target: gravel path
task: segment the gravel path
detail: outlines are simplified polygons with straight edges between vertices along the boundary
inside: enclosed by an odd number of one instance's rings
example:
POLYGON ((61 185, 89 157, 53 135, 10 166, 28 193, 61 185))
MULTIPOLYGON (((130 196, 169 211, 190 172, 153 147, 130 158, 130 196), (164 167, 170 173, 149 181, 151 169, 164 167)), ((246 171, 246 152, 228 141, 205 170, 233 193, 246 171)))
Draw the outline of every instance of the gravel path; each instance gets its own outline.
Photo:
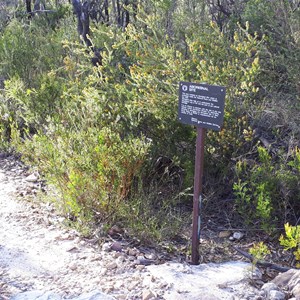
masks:
POLYGON ((54 207, 49 204, 33 204, 24 200, 16 200, 16 195, 33 193, 39 184, 34 181, 34 175, 27 172, 20 163, 11 157, 1 159, 0 166, 0 298, 6 299, 13 295, 23 291, 36 289, 41 290, 50 290, 57 293, 63 297, 73 297, 85 292, 100 288, 104 292, 113 294, 119 299, 131 299, 140 298, 143 290, 142 281, 143 265, 137 265, 136 258, 139 250, 133 251, 131 256, 127 254, 125 245, 117 244, 120 251, 110 251, 112 244, 98 245, 91 245, 80 238, 76 231, 63 229, 60 225, 62 220, 54 214, 54 207), (139 290, 134 289, 139 286, 139 290))

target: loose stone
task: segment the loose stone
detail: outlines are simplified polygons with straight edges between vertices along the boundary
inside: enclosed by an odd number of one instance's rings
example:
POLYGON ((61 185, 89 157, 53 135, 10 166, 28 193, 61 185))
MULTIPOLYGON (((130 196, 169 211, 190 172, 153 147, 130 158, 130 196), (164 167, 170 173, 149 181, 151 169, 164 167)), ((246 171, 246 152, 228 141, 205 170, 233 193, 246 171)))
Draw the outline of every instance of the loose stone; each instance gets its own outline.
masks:
POLYGON ((148 300, 152 299, 156 297, 156 295, 153 291, 149 290, 144 290, 143 293, 142 299, 144 300, 148 300))
POLYGON ((283 292, 276 290, 271 290, 269 294, 269 298, 267 299, 272 300, 284 300, 285 298, 285 294, 283 292))

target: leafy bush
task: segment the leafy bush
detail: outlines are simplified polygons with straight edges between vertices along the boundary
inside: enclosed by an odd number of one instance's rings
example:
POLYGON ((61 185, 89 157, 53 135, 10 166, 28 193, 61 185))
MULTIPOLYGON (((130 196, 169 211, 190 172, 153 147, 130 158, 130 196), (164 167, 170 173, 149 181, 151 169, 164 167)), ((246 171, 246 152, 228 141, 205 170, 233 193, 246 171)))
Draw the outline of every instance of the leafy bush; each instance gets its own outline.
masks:
MULTIPOLYGON (((0 104, 2 113, 9 116, 10 121, 17 122, 20 130, 28 128, 33 132, 42 127, 45 123, 48 116, 52 117, 58 112, 61 107, 61 95, 65 85, 64 71, 61 67, 64 53, 62 39, 64 37, 72 38, 72 31, 68 30, 62 26, 58 28, 54 31, 46 27, 39 27, 35 22, 27 23, 21 20, 13 19, 4 30, 0 36, 1 84, 3 90, 1 90, 3 100, 0 104)), ((5 128, 9 131, 10 122, 5 122, 5 128)), ((68 21, 66 20, 60 25, 67 25, 68 21)))
POLYGON ((285 229, 285 236, 281 235, 280 240, 280 244, 285 247, 283 248, 286 250, 293 249, 294 251, 293 253, 295 257, 296 261, 298 261, 297 266, 298 267, 300 267, 300 262, 299 264, 300 258, 300 226, 292 226, 288 224, 290 223, 286 223, 284 227, 285 229))
POLYGON ((6 27, 0 38, 0 48, 1 70, 2 75, 7 79, 13 77, 18 77, 26 81, 26 85, 32 87, 37 82, 40 75, 58 66, 62 62, 58 59, 62 49, 61 44, 58 39, 60 37, 54 32, 48 31, 47 28, 35 26, 33 23, 29 24, 13 19, 6 27))
MULTIPOLYGON (((124 33, 115 34, 113 29, 109 29, 111 33, 100 31, 94 33, 96 37, 110 35, 111 39, 105 43, 105 48, 103 52, 103 62, 99 69, 102 93, 109 94, 111 98, 118 96, 125 105, 122 114, 123 126, 134 132, 141 132, 153 141, 152 153, 158 153, 176 160, 186 169, 189 181, 185 183, 189 185, 193 170, 191 157, 194 157, 194 150, 195 134, 193 128, 181 124, 177 122, 178 88, 178 82, 182 80, 214 83, 227 86, 228 94, 226 101, 225 126, 221 133, 209 133, 208 139, 209 159, 215 166, 216 156, 221 168, 228 165, 228 159, 237 148, 243 136, 243 129, 248 128, 248 118, 244 118, 237 126, 235 122, 249 104, 257 89, 254 85, 255 78, 259 72, 259 59, 252 54, 252 48, 260 48, 259 43, 242 28, 236 33, 233 44, 212 24, 199 28, 194 28, 184 37, 186 46, 185 50, 161 31, 159 19, 152 15, 147 17, 143 15, 138 17, 139 23, 129 25, 124 33)), ((119 102, 115 112, 120 112, 119 102)))
POLYGON ((267 246, 262 242, 258 242, 260 243, 255 243, 250 249, 249 251, 250 253, 253 257, 253 264, 256 265, 258 261, 265 259, 266 256, 271 253, 267 246))
MULTIPOLYGON (((161 27, 159 16, 142 13, 137 15, 137 21, 131 24, 123 31, 114 27, 100 26, 92 31, 92 42, 96 45, 104 45, 101 52, 102 64, 95 68, 91 67, 89 54, 82 45, 71 39, 62 40, 55 51, 44 45, 37 52, 43 65, 37 65, 32 54, 34 44, 39 45, 51 37, 66 37, 66 31, 42 31, 30 24, 30 31, 26 26, 16 22, 16 27, 8 27, 2 38, 3 49, 8 47, 15 51, 15 47, 23 49, 22 60, 27 55, 33 62, 20 66, 6 51, 1 52, 13 65, 12 70, 4 69, 10 79, 5 82, 5 108, 17 125, 13 129, 12 137, 16 146, 30 163, 38 164, 45 176, 51 179, 62 195, 61 205, 66 212, 77 218, 89 218, 96 216, 103 218, 118 216, 117 205, 129 197, 134 201, 138 196, 131 193, 133 179, 142 175, 142 190, 146 185, 156 187, 156 193, 162 192, 162 187, 154 183, 157 177, 153 175, 153 162, 160 156, 167 157, 185 168, 186 180, 182 187, 190 187, 193 174, 193 163, 195 135, 193 128, 179 123, 177 119, 177 97, 179 80, 206 82, 227 86, 228 95, 226 103, 225 126, 221 133, 211 133, 208 137, 208 153, 211 164, 220 163, 219 169, 229 168, 230 153, 248 126, 248 119, 243 117, 236 127, 235 121, 249 104, 257 89, 253 84, 259 71, 259 60, 252 50, 260 47, 258 41, 241 28, 236 33, 232 42, 223 35, 213 23, 202 27, 190 27, 184 38, 184 48, 181 40, 169 37, 161 27), (33 45, 28 42, 27 31, 35 33, 30 36, 34 41, 33 45), (23 142, 19 137, 27 137, 23 142), (8 41, 14 32, 15 37, 8 41), (145 168, 147 163, 149 172, 145 168)), ((138 211, 147 211, 150 215, 167 205, 158 205, 157 197, 153 197, 146 208, 138 211)), ((168 204, 177 195, 165 188, 163 194, 168 204)), ((157 223, 164 227, 163 222, 157 219, 157 223)), ((178 185, 177 194, 182 186, 178 185)))
POLYGON ((277 223, 281 224, 287 219, 297 220, 297 210, 299 206, 300 194, 298 160, 299 162, 299 149, 295 149, 288 161, 284 157, 279 161, 275 162, 265 147, 258 146, 257 150, 258 154, 258 161, 244 159, 237 162, 236 167, 236 180, 233 186, 234 192, 236 199, 236 207, 238 211, 249 225, 253 226, 258 222, 263 229, 267 230, 271 230, 277 223))
POLYGON ((104 219, 109 216, 113 216, 121 201, 125 201, 128 197, 134 179, 138 177, 145 159, 148 150, 149 144, 144 138, 134 138, 129 136, 125 139, 121 139, 120 135, 114 132, 110 129, 105 127, 101 129, 91 128, 86 131, 79 130, 76 132, 69 131, 65 132, 58 128, 45 135, 41 133, 35 135, 30 139, 26 139, 23 144, 19 144, 19 148, 29 163, 37 165, 47 179, 57 187, 61 193, 62 197, 59 206, 70 216, 83 219, 93 216, 97 219, 104 219))
MULTIPOLYGON (((4 84, 1 94, 1 130, 3 140, 7 135, 29 164, 38 164, 44 175, 61 191, 60 207, 74 219, 128 220, 129 225, 140 229, 150 227, 157 239, 164 228, 169 228, 162 217, 169 213, 167 206, 174 207, 183 201, 177 194, 190 189, 193 182, 195 131, 193 127, 180 124, 177 119, 179 81, 204 82, 226 86, 227 91, 224 126, 220 132, 207 131, 204 202, 214 201, 213 209, 220 207, 219 200, 232 196, 232 186, 236 197, 235 208, 250 226, 257 222, 267 230, 273 220, 296 219, 299 205, 299 152, 293 143, 277 147, 277 152, 268 151, 257 143, 260 136, 266 133, 279 139, 283 133, 289 140, 297 131, 297 105, 297 63, 296 38, 297 26, 293 25, 293 41, 288 44, 292 52, 279 53, 275 51, 267 29, 254 33, 260 25, 255 14, 263 13, 264 2, 255 0, 246 2, 241 24, 221 32, 215 23, 206 23, 209 17, 201 5, 196 5, 189 17, 182 9, 184 2, 157 1, 141 5, 128 26, 123 29, 102 24, 91 25, 91 42, 101 53, 101 64, 94 68, 90 62, 93 56, 78 39, 74 19, 68 15, 69 7, 62 8, 49 24, 47 18, 34 18, 30 22, 14 19, 2 30, 0 39, 1 79, 4 84), (277 100, 283 107, 284 125, 274 126, 279 118, 266 118, 277 100), (155 165, 160 156, 171 162, 158 172, 155 165), (274 65, 289 62, 290 69, 279 74, 274 65), (275 88, 280 80, 286 92, 275 88), (255 2, 260 3, 258 12, 252 12, 255 2), (288 102, 281 101, 281 95, 288 95, 288 102), (141 218, 142 222, 134 223, 133 218, 141 218), (292 107, 296 113, 289 119, 292 107)), ((189 193, 184 199, 190 202, 189 193)))

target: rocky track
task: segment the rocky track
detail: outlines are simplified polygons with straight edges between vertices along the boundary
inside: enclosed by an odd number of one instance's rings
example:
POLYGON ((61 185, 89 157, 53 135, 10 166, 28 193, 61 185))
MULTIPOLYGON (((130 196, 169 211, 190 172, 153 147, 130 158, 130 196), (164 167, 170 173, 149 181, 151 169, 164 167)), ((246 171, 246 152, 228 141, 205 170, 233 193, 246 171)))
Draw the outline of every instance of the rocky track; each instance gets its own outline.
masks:
POLYGON ((62 228, 61 223, 64 219, 56 215, 52 204, 46 203, 35 204, 21 199, 16 200, 17 196, 33 195, 42 188, 36 173, 30 174, 23 165, 12 157, 2 158, 0 165, 0 269, 0 284, 1 298, 7 299, 11 296, 23 291, 34 290, 50 290, 64 297, 70 298, 95 289, 100 289, 105 293, 113 294, 119 299, 135 299, 142 298, 149 290, 143 288, 143 282, 149 276, 143 272, 146 263, 150 261, 136 249, 130 249, 124 244, 117 242, 106 243, 102 245, 94 245, 81 239, 76 231, 62 228), (139 259, 143 259, 142 263, 139 259))

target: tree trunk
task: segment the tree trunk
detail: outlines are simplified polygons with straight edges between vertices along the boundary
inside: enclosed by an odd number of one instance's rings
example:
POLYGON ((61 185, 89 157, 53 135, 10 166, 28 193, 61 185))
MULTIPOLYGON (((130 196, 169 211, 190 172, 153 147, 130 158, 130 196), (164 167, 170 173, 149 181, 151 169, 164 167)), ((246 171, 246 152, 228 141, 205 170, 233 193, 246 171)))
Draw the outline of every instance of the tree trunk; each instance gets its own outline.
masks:
POLYGON ((32 0, 25 0, 26 2, 26 11, 28 15, 28 19, 30 19, 32 16, 31 1, 32 0))

